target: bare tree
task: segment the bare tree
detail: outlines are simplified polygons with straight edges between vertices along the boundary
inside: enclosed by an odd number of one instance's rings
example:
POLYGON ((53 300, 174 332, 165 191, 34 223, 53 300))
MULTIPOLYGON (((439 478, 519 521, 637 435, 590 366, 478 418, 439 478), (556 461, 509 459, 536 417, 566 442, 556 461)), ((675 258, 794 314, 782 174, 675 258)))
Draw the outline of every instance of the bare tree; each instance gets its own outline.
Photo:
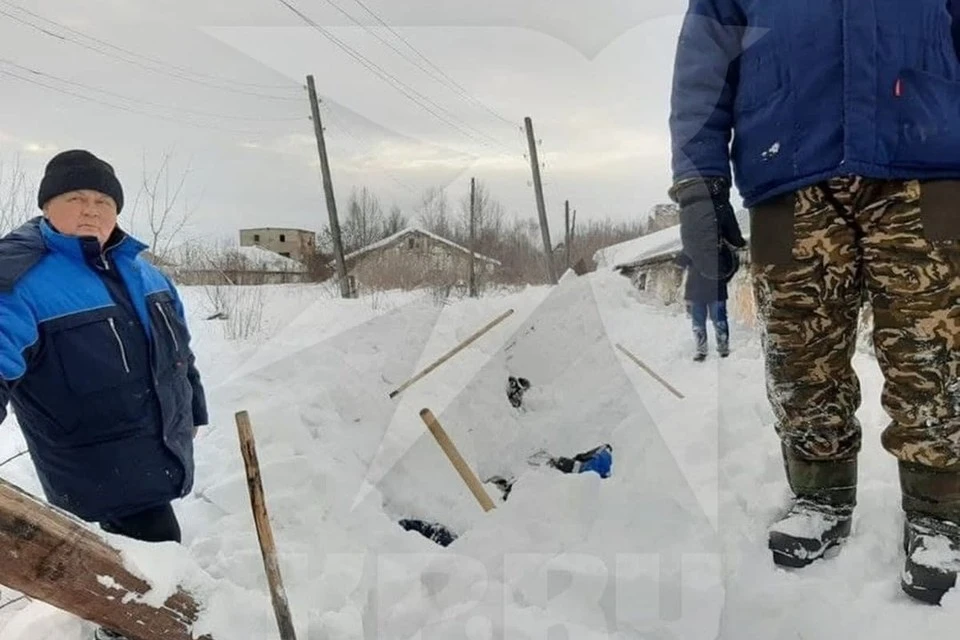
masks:
POLYGON ((402 211, 398 205, 394 204, 391 209, 389 214, 384 224, 384 237, 389 236, 399 232, 408 226, 408 222, 402 211))
POLYGON ((449 207, 446 193, 443 189, 432 187, 423 193, 417 209, 419 223, 428 231, 446 238, 451 238, 454 234, 448 211, 449 207))
POLYGON ((179 173, 171 168, 175 156, 172 151, 167 151, 162 154, 155 170, 149 167, 146 152, 143 156, 143 170, 141 183, 126 224, 132 227, 139 222, 141 214, 145 219, 144 224, 151 252, 159 260, 169 259, 172 248, 196 209, 196 203, 188 202, 184 191, 191 169, 189 165, 179 173))
POLYGON ((36 207, 35 196, 36 190, 32 184, 28 182, 25 171, 21 165, 20 158, 17 154, 11 162, 0 158, 0 235, 4 235, 14 229, 27 220, 36 207))
POLYGON ((362 248, 384 237, 384 228, 385 224, 382 208, 378 197, 365 186, 358 191, 355 187, 352 192, 348 205, 348 214, 342 226, 342 232, 344 247, 347 252, 362 248))

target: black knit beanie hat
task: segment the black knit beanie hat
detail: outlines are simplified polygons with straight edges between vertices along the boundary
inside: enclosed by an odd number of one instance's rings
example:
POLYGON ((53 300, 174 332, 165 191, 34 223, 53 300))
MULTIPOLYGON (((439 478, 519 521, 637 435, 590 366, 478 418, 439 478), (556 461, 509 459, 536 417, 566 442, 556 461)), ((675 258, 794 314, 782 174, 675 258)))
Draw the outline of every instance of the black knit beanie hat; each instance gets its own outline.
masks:
POLYGON ((49 161, 39 188, 38 205, 42 209, 49 200, 62 194, 77 190, 93 190, 109 196, 115 201, 119 214, 124 204, 122 187, 111 165, 85 150, 70 150, 58 154, 49 161))

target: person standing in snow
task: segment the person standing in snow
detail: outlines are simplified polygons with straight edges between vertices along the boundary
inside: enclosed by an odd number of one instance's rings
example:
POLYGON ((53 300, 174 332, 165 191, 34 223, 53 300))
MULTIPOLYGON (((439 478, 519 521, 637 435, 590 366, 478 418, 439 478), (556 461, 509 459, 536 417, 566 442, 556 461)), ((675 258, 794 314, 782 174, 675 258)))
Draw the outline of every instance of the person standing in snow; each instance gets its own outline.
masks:
MULTIPOLYGON (((43 213, 0 240, 0 422, 5 418, 8 400, 12 403, 48 502, 116 534, 148 542, 181 541, 181 531, 170 502, 188 494, 194 481, 193 442, 197 427, 208 424, 204 392, 195 362, 181 300, 172 282, 139 254, 147 247, 120 229, 116 223, 124 202, 122 187, 111 166, 87 151, 73 150, 56 155, 48 164, 39 189, 38 204, 43 213)), ((99 629, 96 638, 122 638, 115 633, 99 629)))
POLYGON ((956 584, 960 555, 960 167, 960 0, 916 0, 912 2, 746 2, 742 0, 691 0, 678 41, 672 98, 673 200, 680 205, 683 249, 703 276, 718 279, 718 241, 728 217, 732 173, 751 218, 751 262, 766 361, 768 396, 774 412, 788 481, 795 497, 787 514, 769 530, 769 546, 776 564, 801 568, 850 536, 862 429, 855 415, 861 401, 859 382, 851 365, 862 301, 867 296, 874 315, 874 343, 885 381, 881 402, 892 420, 882 434, 882 446, 898 460, 904 522, 905 565, 901 575, 901 589, 918 600, 935 604, 956 584))
POLYGON ((724 242, 720 250, 722 254, 722 276, 719 280, 706 278, 696 269, 691 268, 692 262, 689 256, 681 252, 674 262, 679 266, 687 270, 684 299, 687 304, 687 310, 692 320, 695 343, 695 361, 701 362, 706 359, 708 352, 707 322, 708 316, 713 323, 718 353, 723 359, 729 356, 729 326, 727 310, 728 284, 739 268, 739 260, 729 244, 724 242))

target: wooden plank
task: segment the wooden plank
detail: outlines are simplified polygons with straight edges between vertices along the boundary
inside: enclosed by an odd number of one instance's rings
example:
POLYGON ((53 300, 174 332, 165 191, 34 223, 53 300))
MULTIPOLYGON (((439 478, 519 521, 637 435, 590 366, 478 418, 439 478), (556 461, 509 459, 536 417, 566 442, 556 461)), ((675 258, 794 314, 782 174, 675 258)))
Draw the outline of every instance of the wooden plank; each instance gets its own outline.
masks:
POLYGON ((405 390, 424 377, 475 341, 498 324, 514 313, 513 308, 508 310, 477 331, 447 353, 395 390, 389 393, 389 398, 394 398, 405 390))
POLYGON ((478 478, 463 458, 450 438, 431 411, 425 408, 420 412, 420 416, 458 473, 467 485, 469 489, 485 511, 489 511, 495 508, 494 503, 484 489, 478 478))
POLYGON ((241 450, 245 464, 247 481, 253 514, 257 531, 275 615, 282 640, 297 640, 287 598, 283 584, 273 535, 267 510, 253 433, 248 413, 242 410, 235 415, 239 435, 241 450))
POLYGON ((53 508, 9 483, 0 480, 0 583, 10 588, 84 619, 124 634, 132 640, 193 640, 191 629, 197 617, 198 605, 189 593, 179 589, 160 609, 135 601, 150 590, 150 585, 125 569, 119 552, 83 523, 67 513, 53 508))

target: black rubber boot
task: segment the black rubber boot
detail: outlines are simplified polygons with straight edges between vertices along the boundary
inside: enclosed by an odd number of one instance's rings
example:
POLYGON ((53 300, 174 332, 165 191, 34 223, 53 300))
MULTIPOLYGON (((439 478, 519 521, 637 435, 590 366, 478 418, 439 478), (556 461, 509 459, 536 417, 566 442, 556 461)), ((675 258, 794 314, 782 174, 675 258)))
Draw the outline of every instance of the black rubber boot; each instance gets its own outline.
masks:
POLYGON ((960 569, 960 470, 947 470, 902 461, 899 467, 904 510, 906 514, 903 544, 906 557, 901 577, 901 585, 904 592, 920 602, 937 605, 946 593, 957 586, 960 569))
POLYGON ((960 569, 960 524, 920 514, 908 514, 905 526, 905 539, 906 559, 904 569, 901 575, 901 584, 903 591, 916 600, 930 604, 938 605, 945 594, 956 586, 960 569))
POLYGON ((770 527, 768 545, 772 553, 774 563, 780 566, 795 568, 804 567, 824 557, 827 551, 845 541, 851 534, 853 513, 856 501, 857 464, 855 458, 843 460, 816 462, 785 457, 786 475, 796 496, 786 514, 770 527))

